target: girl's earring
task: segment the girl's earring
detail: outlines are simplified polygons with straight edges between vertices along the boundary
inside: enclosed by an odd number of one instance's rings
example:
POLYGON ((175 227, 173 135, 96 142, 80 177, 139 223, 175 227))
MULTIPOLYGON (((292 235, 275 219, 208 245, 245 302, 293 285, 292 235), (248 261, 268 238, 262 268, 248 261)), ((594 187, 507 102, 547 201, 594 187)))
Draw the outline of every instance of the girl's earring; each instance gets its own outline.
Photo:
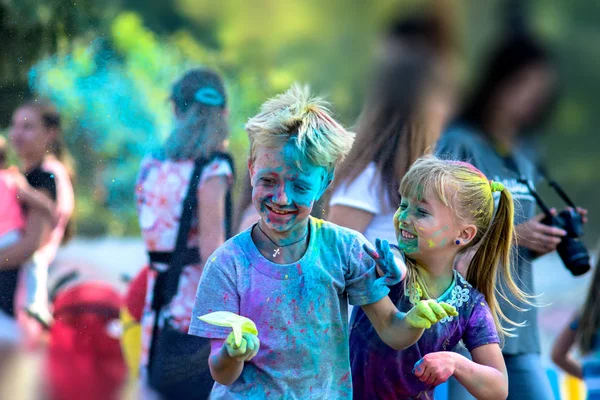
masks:
POLYGON ((455 242, 456 245, 459 245, 460 244, 460 240, 457 239, 455 242))

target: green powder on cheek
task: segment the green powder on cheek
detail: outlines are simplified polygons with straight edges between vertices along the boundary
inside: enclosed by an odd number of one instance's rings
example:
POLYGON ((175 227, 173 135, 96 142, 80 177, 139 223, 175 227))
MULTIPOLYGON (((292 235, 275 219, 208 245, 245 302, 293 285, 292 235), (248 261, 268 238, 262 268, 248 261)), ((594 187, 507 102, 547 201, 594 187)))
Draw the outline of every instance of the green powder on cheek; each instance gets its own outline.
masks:
POLYGON ((439 230, 435 232, 434 232, 432 236, 436 237, 437 236, 446 231, 450 228, 447 225, 445 226, 439 230))

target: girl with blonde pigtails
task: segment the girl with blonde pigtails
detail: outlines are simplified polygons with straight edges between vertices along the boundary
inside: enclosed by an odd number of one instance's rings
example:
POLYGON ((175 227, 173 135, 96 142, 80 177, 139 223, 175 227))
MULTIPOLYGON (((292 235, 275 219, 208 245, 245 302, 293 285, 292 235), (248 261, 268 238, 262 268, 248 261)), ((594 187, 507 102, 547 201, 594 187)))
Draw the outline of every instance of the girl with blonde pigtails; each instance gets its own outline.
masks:
POLYGON ((394 260, 402 259, 402 281, 390 287, 390 297, 402 313, 414 307, 428 309, 432 304, 444 302, 455 307, 458 315, 445 318, 436 323, 435 318, 428 319, 426 311, 420 327, 425 328, 416 343, 398 352, 391 351, 380 339, 363 311, 355 309, 351 320, 350 353, 355 399, 375 398, 386 399, 433 399, 433 389, 453 376, 477 399, 506 399, 508 392, 508 379, 501 349, 503 337, 512 335, 510 326, 520 325, 506 318, 499 307, 498 297, 505 299, 507 291, 526 304, 530 304, 530 298, 517 287, 511 274, 510 265, 514 232, 513 221, 514 207, 511 194, 501 183, 489 181, 484 174, 468 163, 442 160, 428 156, 415 161, 400 185, 401 205, 393 218, 398 245, 390 245, 385 241, 376 240, 377 251, 369 253, 384 270, 394 260), (476 249, 465 278, 452 267, 456 255, 472 248, 476 249), (472 357, 472 361, 451 350, 462 340, 472 357))

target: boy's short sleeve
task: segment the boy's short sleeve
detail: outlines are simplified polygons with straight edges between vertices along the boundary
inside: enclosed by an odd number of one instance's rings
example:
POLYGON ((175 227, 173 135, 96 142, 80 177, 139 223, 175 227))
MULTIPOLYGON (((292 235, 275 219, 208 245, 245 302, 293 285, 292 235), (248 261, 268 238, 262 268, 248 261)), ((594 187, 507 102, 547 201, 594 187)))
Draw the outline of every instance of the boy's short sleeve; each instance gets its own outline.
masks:
POLYGON ((389 288, 381 281, 377 281, 376 266, 375 262, 366 252, 363 248, 363 244, 369 245, 368 242, 362 235, 358 234, 349 254, 347 269, 345 273, 346 290, 350 304, 356 306, 361 306, 374 303, 380 300, 389 293, 389 288))
POLYGON ((483 296, 480 293, 478 297, 474 302, 474 306, 471 314, 467 322, 462 339, 467 349, 470 351, 480 346, 493 343, 501 343, 495 326, 494 320, 488 305, 483 296))
POLYGON ((232 260, 227 260, 226 257, 221 257, 213 255, 206 264, 198 286, 195 302, 191 317, 190 326, 188 333, 194 335, 214 339, 226 339, 231 331, 229 327, 221 327, 212 325, 202 321, 198 317, 214 312, 221 311, 228 311, 234 313, 239 314, 239 297, 237 289, 236 280, 235 265, 232 260))

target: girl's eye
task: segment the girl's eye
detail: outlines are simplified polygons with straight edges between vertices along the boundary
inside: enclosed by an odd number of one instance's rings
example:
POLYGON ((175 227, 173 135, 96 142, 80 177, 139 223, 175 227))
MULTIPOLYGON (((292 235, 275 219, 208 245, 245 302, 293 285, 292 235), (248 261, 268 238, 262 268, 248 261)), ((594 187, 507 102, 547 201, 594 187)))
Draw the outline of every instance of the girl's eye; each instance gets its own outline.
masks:
POLYGON ((419 214, 424 215, 428 215, 428 214, 427 210, 426 210, 422 208, 418 208, 417 210, 419 214))
POLYGON ((302 193, 306 193, 308 192, 308 188, 300 186, 296 186, 295 188, 297 192, 302 193))
POLYGON ((407 206, 406 204, 401 204, 400 206, 400 210, 406 210, 407 206))

